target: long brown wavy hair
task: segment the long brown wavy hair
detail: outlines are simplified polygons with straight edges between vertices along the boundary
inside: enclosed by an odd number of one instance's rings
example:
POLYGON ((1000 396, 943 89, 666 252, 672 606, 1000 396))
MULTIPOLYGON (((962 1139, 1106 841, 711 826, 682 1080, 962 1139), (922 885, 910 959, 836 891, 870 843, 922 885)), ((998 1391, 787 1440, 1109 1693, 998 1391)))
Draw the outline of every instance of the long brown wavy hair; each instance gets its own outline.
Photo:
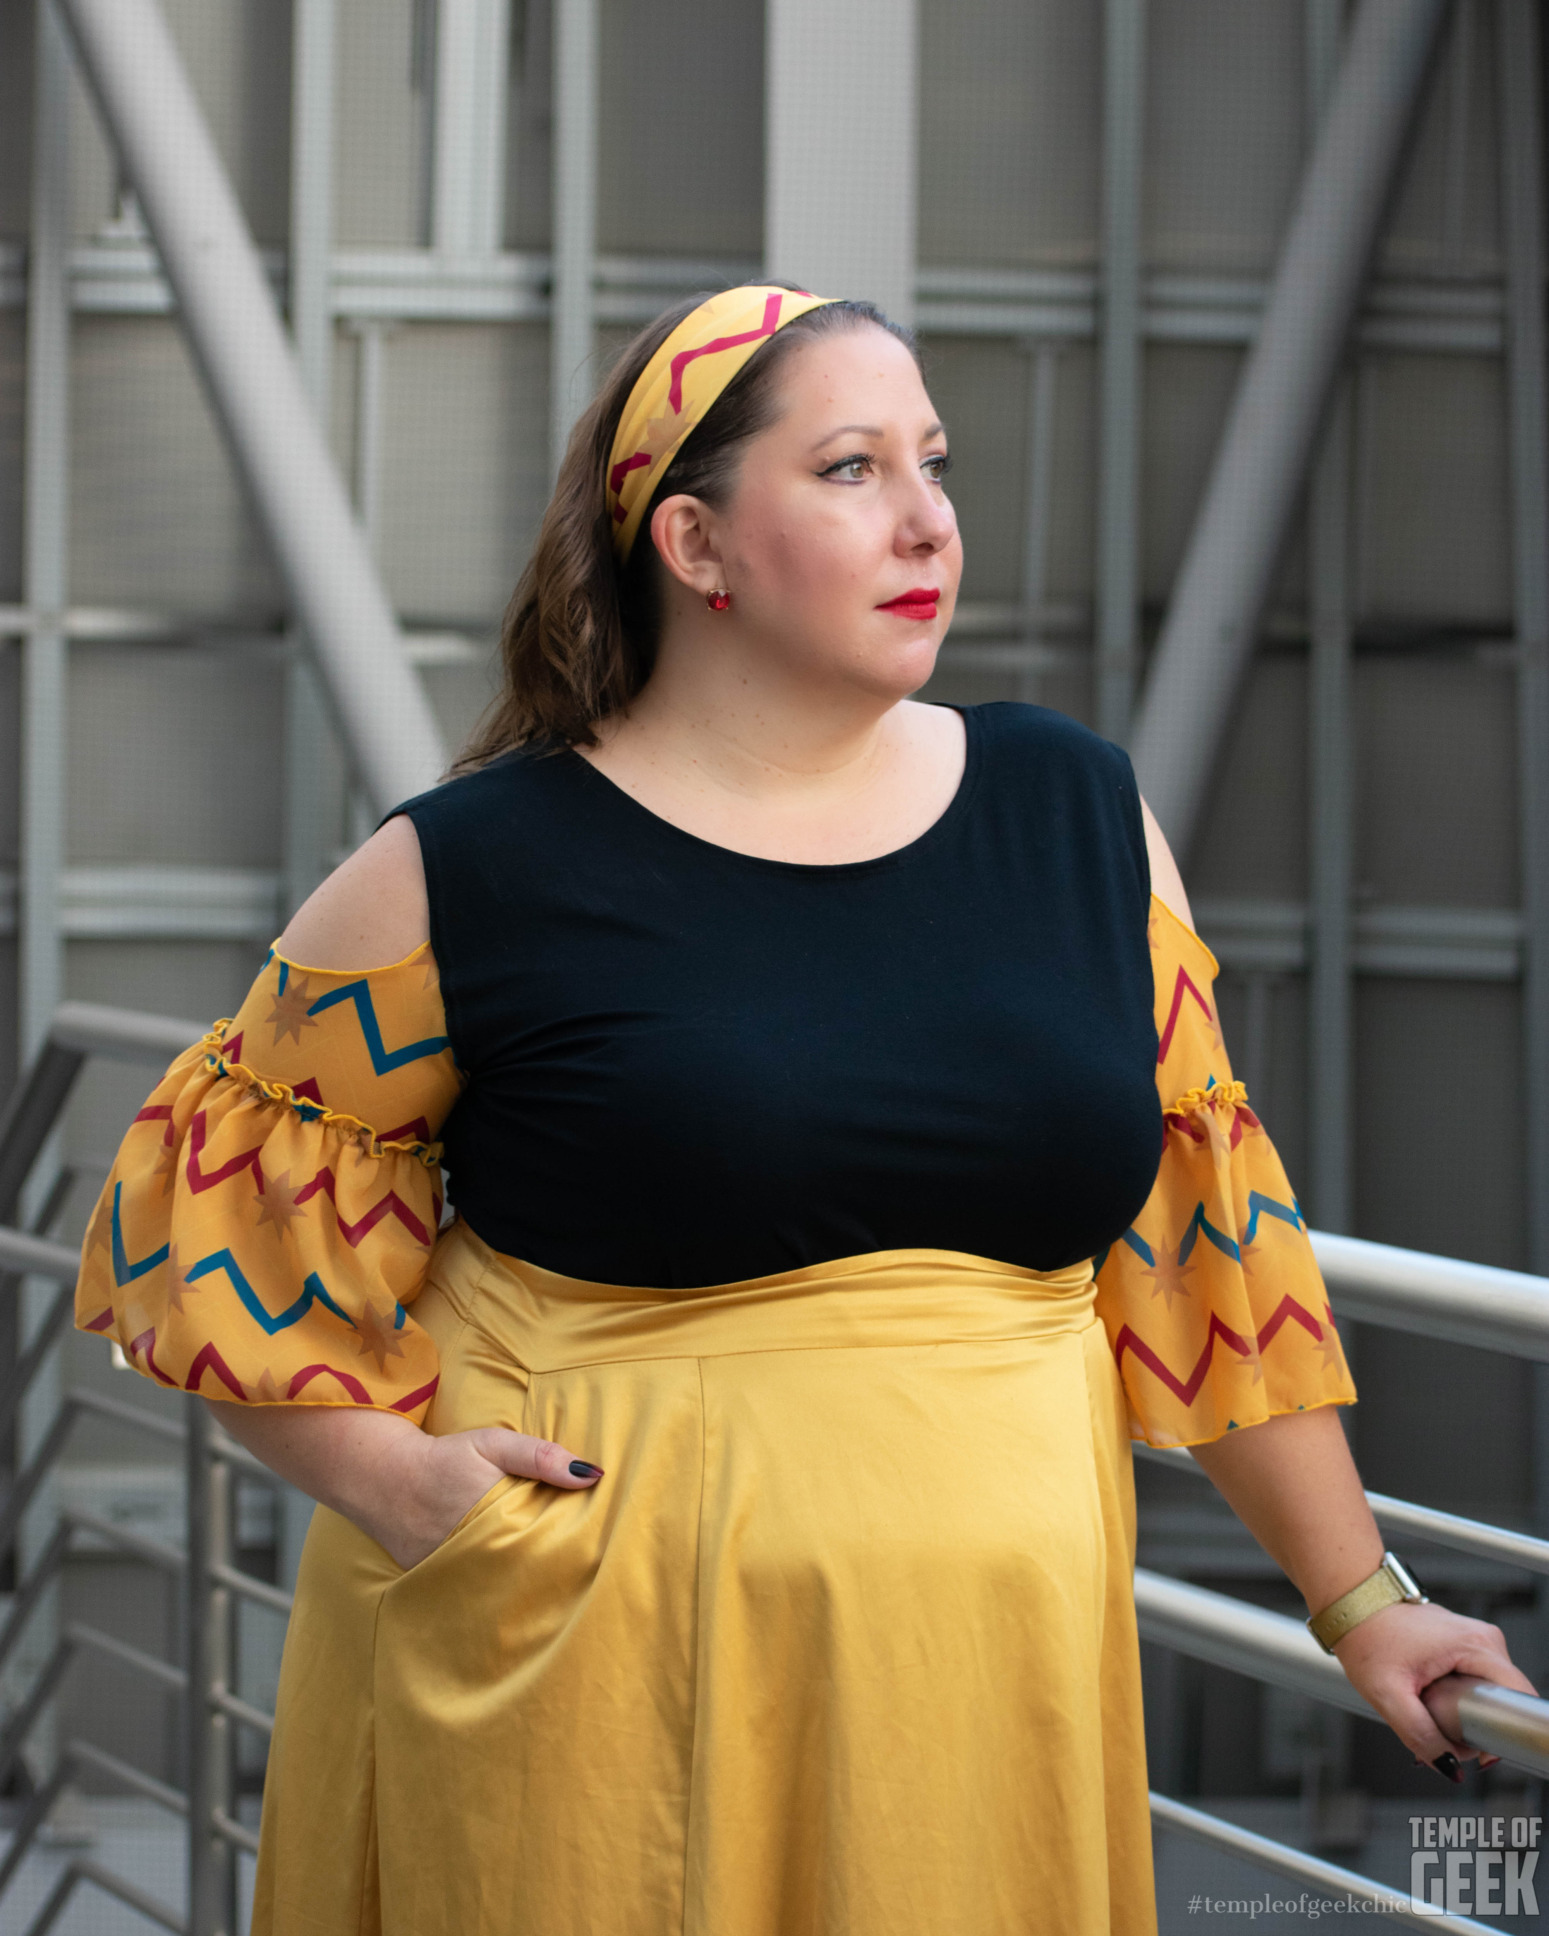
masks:
POLYGON ((667 336, 706 298, 695 294, 662 313, 626 346, 574 427, 532 553, 506 609, 501 634, 502 685, 449 771, 467 772, 514 748, 538 741, 558 747, 597 744, 597 725, 626 708, 651 674, 658 638, 660 565, 648 526, 656 501, 684 492, 722 509, 735 489, 742 446, 774 422, 780 410, 780 372, 802 340, 867 326, 883 328, 901 340, 920 363, 915 337, 868 301, 840 301, 808 311, 784 326, 752 355, 688 438, 657 485, 624 568, 616 560, 606 496, 607 466, 617 426, 635 383, 667 336))

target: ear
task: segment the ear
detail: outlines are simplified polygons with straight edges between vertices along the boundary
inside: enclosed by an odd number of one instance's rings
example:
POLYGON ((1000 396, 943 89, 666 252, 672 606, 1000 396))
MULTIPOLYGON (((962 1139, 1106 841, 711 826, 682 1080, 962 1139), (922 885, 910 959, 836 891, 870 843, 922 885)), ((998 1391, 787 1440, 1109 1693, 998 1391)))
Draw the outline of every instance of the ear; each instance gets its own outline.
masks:
POLYGON ((688 589, 702 595, 724 584, 715 512, 700 499, 681 493, 664 499, 651 514, 650 533, 658 554, 667 571, 688 589))

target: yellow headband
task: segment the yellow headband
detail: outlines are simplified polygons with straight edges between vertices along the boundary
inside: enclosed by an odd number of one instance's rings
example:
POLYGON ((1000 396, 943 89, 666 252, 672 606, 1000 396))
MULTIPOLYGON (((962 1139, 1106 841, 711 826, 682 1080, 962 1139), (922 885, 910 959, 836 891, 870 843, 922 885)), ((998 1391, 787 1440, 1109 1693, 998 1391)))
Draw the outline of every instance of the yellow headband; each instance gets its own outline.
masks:
POLYGON ((666 339, 635 383, 621 417, 608 462, 607 498, 619 563, 627 560, 646 507, 663 474, 686 439, 759 346, 794 318, 834 300, 762 285, 745 285, 720 293, 697 307, 666 339))

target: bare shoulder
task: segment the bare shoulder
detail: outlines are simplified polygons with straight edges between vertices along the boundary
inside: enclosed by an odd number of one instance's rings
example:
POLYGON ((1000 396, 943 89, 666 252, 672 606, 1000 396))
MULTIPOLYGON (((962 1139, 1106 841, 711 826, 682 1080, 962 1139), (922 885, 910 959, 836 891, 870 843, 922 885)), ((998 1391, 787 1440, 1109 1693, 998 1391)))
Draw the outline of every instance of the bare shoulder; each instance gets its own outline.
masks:
POLYGON ((418 838, 410 818, 400 814, 388 821, 326 878, 295 914, 277 942, 279 952, 295 963, 320 969, 355 970, 390 965, 403 959, 429 938, 428 898, 418 838))
POLYGON ((1157 897, 1192 930, 1194 924, 1192 913, 1179 868, 1160 825, 1148 804, 1142 798, 1141 803, 1153 889, 1157 897))

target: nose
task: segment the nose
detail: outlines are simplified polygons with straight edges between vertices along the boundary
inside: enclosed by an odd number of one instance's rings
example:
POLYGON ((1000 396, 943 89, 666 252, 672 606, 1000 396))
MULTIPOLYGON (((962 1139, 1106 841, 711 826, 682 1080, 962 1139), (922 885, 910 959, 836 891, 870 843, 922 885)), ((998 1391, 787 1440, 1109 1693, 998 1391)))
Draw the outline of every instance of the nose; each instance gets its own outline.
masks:
POLYGON ((940 486, 930 480, 917 468, 905 485, 895 535, 895 549, 902 555, 934 555, 950 543, 956 531, 955 510, 940 486))

